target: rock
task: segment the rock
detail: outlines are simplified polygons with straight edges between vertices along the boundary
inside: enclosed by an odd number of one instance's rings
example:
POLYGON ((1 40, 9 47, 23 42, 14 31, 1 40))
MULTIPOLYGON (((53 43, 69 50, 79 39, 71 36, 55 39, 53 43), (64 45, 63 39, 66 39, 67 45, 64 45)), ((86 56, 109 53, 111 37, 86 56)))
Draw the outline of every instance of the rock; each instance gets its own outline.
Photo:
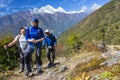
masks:
POLYGON ((120 51, 114 51, 115 53, 115 55, 120 57, 120 51))
POLYGON ((100 80, 100 75, 98 74, 96 75, 89 80, 100 80))
POLYGON ((96 46, 100 49, 106 49, 105 45, 102 43, 100 43, 96 46))
POLYGON ((112 56, 108 51, 107 53, 103 53, 102 56, 104 58, 112 58, 112 56))
POLYGON ((115 58, 120 57, 120 51, 110 50, 106 53, 104 53, 103 52, 102 57, 107 58, 115 58))
POLYGON ((58 78, 58 80, 63 80, 64 76, 63 75, 59 75, 58 78))
POLYGON ((63 72, 66 71, 67 67, 64 65, 63 65, 59 67, 59 72, 63 72))
POLYGON ((99 65, 102 66, 106 66, 104 65, 108 66, 111 66, 119 62, 119 59, 117 58, 113 58, 115 59, 109 59, 99 65))
POLYGON ((50 79, 52 76, 53 78, 53 76, 55 72, 54 70, 50 70, 44 75, 45 77, 44 76, 45 80, 48 79, 50 79))

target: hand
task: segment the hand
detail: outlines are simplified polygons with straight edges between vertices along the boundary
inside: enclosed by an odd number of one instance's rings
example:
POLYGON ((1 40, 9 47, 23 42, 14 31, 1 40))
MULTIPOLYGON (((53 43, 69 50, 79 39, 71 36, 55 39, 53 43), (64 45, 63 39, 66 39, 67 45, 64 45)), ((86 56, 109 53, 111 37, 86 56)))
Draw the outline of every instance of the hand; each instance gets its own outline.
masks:
POLYGON ((34 44, 35 39, 32 38, 32 39, 27 40, 30 42, 33 42, 34 44))
POLYGON ((5 45, 4 48, 7 49, 8 47, 8 45, 5 45))
POLYGON ((53 46, 56 47, 56 45, 53 46))
POLYGON ((38 43, 39 41, 38 40, 34 40, 33 43, 38 43))

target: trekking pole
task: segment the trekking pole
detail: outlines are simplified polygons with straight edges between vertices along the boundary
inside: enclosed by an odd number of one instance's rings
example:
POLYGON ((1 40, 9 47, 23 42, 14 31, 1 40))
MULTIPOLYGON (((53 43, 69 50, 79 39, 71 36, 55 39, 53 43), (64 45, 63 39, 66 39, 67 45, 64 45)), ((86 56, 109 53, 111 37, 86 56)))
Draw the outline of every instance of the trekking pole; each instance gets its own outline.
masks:
MULTIPOLYGON (((5 49, 7 54, 8 59, 11 63, 10 55, 8 49, 5 49)), ((13 74, 14 72, 14 55, 13 57, 13 64, 10 64, 10 65, 13 69, 13 74)))
MULTIPOLYGON (((13 53, 13 61, 12 59, 13 64, 10 64, 13 70, 12 70, 14 74, 14 57, 15 55, 13 53)), ((11 62, 10 55, 8 49, 6 49, 7 56, 10 62, 11 62)))
POLYGON ((7 56, 10 61, 10 56, 7 48, 6 50, 7 56))
POLYGON ((15 52, 13 52, 13 65, 12 63, 13 72, 14 74, 14 70, 15 64, 14 66, 15 62, 15 52))

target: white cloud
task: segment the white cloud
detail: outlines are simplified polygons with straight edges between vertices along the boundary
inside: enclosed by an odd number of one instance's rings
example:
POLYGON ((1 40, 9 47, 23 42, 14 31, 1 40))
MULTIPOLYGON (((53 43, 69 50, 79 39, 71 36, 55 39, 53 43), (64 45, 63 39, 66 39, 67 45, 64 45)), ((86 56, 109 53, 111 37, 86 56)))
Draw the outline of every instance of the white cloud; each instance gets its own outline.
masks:
POLYGON ((0 17, 4 15, 6 14, 4 12, 0 12, 0 17))
POLYGON ((101 5, 94 3, 91 8, 92 11, 94 11, 100 8, 101 6, 101 5))
POLYGON ((2 8, 6 7, 9 3, 13 1, 14 0, 0 0, 0 8, 2 8))

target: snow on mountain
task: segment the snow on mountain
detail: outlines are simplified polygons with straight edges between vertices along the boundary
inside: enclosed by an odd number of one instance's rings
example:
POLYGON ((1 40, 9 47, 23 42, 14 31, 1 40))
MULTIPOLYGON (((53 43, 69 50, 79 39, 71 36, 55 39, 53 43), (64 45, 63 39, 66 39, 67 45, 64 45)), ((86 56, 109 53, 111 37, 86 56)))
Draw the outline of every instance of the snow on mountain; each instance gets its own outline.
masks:
POLYGON ((92 8, 91 6, 91 11, 93 11, 93 12, 101 7, 101 5, 95 4, 93 4, 92 8))
POLYGON ((72 14, 84 12, 84 11, 79 10, 81 11, 67 11, 69 12, 66 11, 61 7, 56 8, 56 9, 49 5, 46 6, 39 8, 41 9, 38 8, 30 9, 31 13, 35 14, 44 13, 55 14, 53 13, 59 12, 63 13, 72 14))

